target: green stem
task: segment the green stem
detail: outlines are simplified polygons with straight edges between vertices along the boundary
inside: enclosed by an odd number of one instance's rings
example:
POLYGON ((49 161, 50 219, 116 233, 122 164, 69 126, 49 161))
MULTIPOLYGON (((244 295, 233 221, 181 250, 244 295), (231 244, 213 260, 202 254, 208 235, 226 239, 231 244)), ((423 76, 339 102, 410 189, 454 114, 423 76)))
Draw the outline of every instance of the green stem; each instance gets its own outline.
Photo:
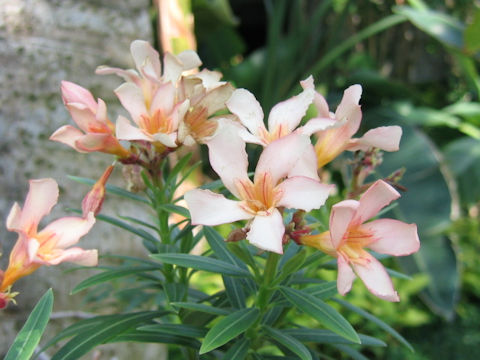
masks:
POLYGON ((398 24, 409 20, 403 15, 395 14, 387 17, 369 26, 346 40, 331 50, 309 69, 306 73, 303 78, 306 78, 309 74, 317 75, 341 55, 356 44, 374 35, 398 24))
POLYGON ((279 259, 280 259, 280 255, 272 252, 269 252, 266 262, 265 267, 263 279, 263 284, 261 284, 258 295, 257 302, 258 306, 263 313, 267 307, 269 301, 272 293, 271 283, 272 283, 275 276, 278 263, 279 259))

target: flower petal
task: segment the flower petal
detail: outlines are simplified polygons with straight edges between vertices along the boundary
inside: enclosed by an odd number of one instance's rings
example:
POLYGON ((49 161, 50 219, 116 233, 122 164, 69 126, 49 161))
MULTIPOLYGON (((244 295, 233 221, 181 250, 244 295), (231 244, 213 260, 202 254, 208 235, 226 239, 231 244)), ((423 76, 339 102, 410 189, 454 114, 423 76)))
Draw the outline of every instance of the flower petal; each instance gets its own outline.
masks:
POLYGON ((174 84, 176 84, 180 77, 184 69, 182 62, 174 55, 169 53, 165 53, 163 60, 164 62, 163 81, 166 82, 170 81, 174 84))
POLYGON ((261 106, 252 93, 245 89, 238 89, 233 92, 231 97, 226 104, 228 108, 233 114, 237 115, 243 125, 248 128, 251 133, 257 136, 259 132, 258 130, 262 128, 266 130, 263 121, 264 115, 261 106))
MULTIPOLYGON (((15 202, 10 211, 7 217, 6 224, 6 226, 9 231, 20 230, 21 218, 22 211, 21 208, 17 202, 15 202)), ((1 282, 0 280, 0 284, 1 286, 1 282)))
POLYGON ((352 286, 353 281, 356 276, 348 262, 344 257, 340 255, 337 259, 338 268, 337 283, 337 290, 340 295, 344 295, 350 291, 352 286))
POLYGON ((397 126, 386 126, 384 127, 379 127, 368 131, 360 138, 356 139, 352 139, 347 149, 351 151, 355 151, 360 150, 365 151, 370 148, 375 147, 381 149, 385 151, 399 151, 399 145, 402 133, 401 127, 397 126))
POLYGON ((274 132, 277 127, 283 127, 287 128, 287 133, 292 132, 298 125, 306 113, 308 108, 313 101, 314 91, 313 89, 305 89, 303 92, 275 105, 271 110, 268 119, 268 127, 270 132, 274 132))
POLYGON ((400 197, 400 194, 391 186, 382 180, 378 180, 360 197, 358 210, 353 221, 357 226, 363 223, 367 220, 373 217, 383 208, 389 204, 394 200, 400 197))
POLYGON ((131 43, 130 50, 135 63, 136 67, 140 73, 159 80, 161 75, 161 64, 159 58, 159 53, 146 41, 140 40, 136 40, 131 43))
POLYGON ((314 147, 312 145, 306 148, 304 153, 288 174, 288 177, 300 176, 304 176, 318 181, 320 180, 318 175, 317 166, 317 159, 314 147))
POLYGON ((325 202, 330 192, 334 186, 332 185, 322 184, 315 180, 306 177, 296 176, 284 180, 278 187, 284 193, 278 203, 278 206, 283 206, 289 208, 300 209, 307 211, 320 208, 325 202))
POLYGON ((311 144, 310 140, 308 136, 295 133, 291 134, 276 140, 269 144, 264 150, 260 156, 255 173, 255 180, 260 176, 267 172, 271 174, 274 186, 278 183, 280 179, 286 177, 298 162, 300 158, 311 144))
POLYGON ((183 71, 194 69, 202 65, 202 62, 196 52, 192 50, 185 50, 177 55, 178 60, 179 59, 183 66, 183 71))
POLYGON ((341 120, 345 118, 349 118, 352 112, 359 108, 359 103, 362 92, 362 87, 357 84, 349 87, 345 90, 341 101, 337 108, 335 113, 335 117, 337 120, 341 120))
POLYGON ((97 108, 97 104, 91 92, 84 88, 72 82, 66 81, 62 81, 61 84, 62 99, 65 105, 69 103, 80 103, 88 107, 91 112, 95 113, 97 108))
MULTIPOLYGON (((317 110, 317 116, 319 117, 326 118, 330 118, 330 114, 328 104, 324 97, 322 95, 315 91, 313 102, 317 110)), ((309 88, 315 90, 313 77, 310 75, 308 78, 300 82, 302 88, 307 89, 309 88)))
POLYGON ((249 181, 247 173, 248 163, 248 157, 245 148, 245 142, 239 137, 237 127, 231 123, 225 122, 219 128, 215 136, 208 140, 207 145, 209 149, 209 158, 211 166, 221 179, 226 188, 234 195, 238 198, 239 196, 236 186, 237 180, 249 181))
POLYGON ((153 138, 149 135, 145 133, 140 129, 136 127, 131 125, 130 121, 124 117, 120 115, 116 122, 116 134, 118 139, 123 140, 144 140, 149 142, 153 142, 153 138))
POLYGON ((121 77, 127 82, 132 82, 136 84, 137 86, 141 86, 141 80, 139 75, 135 70, 131 69, 126 70, 114 67, 110 67, 102 65, 102 66, 97 67, 96 71, 95 69, 95 74, 100 75, 107 75, 114 74, 121 77))
POLYGON ((120 101, 122 105, 129 113, 134 121, 137 122, 140 118, 142 114, 149 114, 145 104, 145 100, 141 88, 132 83, 128 82, 122 84, 114 91, 120 101))
POLYGON ((50 140, 59 142, 67 145, 71 147, 77 151, 83 153, 88 152, 77 147, 76 141, 84 135, 84 133, 78 129, 74 127, 69 125, 65 125, 56 130, 49 138, 50 140))
POLYGON ((38 238, 51 237, 55 239, 55 248, 64 249, 78 242, 81 237, 88 233, 95 223, 93 212, 90 212, 86 218, 76 217, 65 217, 55 220, 38 233, 38 238))
POLYGON ((367 253, 369 255, 363 259, 367 261, 365 265, 352 262, 352 266, 355 272, 361 279, 367 287, 370 292, 376 296, 382 299, 393 302, 397 302, 400 300, 397 293, 394 289, 391 279, 381 263, 371 255, 367 253))
POLYGON ((76 147, 84 152, 89 152, 98 151, 112 154, 122 156, 128 155, 128 151, 122 147, 118 141, 114 136, 110 134, 98 133, 89 133, 77 139, 75 143, 76 147))
POLYGON ((175 100, 175 89, 174 85, 170 82, 163 84, 158 88, 153 97, 152 102, 150 108, 150 112, 153 114, 156 110, 161 109, 165 113, 169 113, 173 109, 175 100))
POLYGON ((176 142, 177 138, 177 132, 167 134, 163 133, 157 133, 152 136, 154 141, 157 141, 170 148, 176 148, 177 146, 176 142))
POLYGON ((43 260, 44 264, 49 265, 57 265, 63 262, 70 262, 85 266, 96 266, 98 263, 98 250, 86 250, 76 247, 61 251, 59 256, 53 258, 48 260, 43 260))
POLYGON ((297 129, 297 131, 301 133, 309 136, 317 132, 325 130, 332 127, 336 125, 338 123, 334 120, 329 118, 313 118, 308 121, 305 125, 297 129))
POLYGON ((344 236, 348 229, 350 224, 356 213, 360 202, 353 200, 344 200, 334 205, 331 210, 329 224, 329 228, 332 244, 337 249, 341 244, 344 236))
POLYGON ((230 83, 226 83, 226 84, 219 86, 212 90, 207 93, 199 102, 196 106, 206 107, 207 111, 207 115, 211 115, 220 110, 225 109, 227 100, 229 100, 234 90, 232 85, 230 83))
POLYGON ((44 178, 46 179, 29 180, 29 190, 21 214, 21 220, 15 225, 18 225, 18 229, 8 229, 11 230, 22 230, 28 233, 31 232, 36 232, 37 227, 41 219, 48 214, 57 202, 59 193, 58 186, 55 180, 50 178, 44 178))
POLYGON ((191 215, 192 223, 193 224, 209 225, 210 226, 235 222, 235 221, 249 219, 253 217, 253 215, 247 212, 240 206, 240 202, 227 199, 222 195, 214 193, 208 190, 195 189, 187 192, 184 196, 191 215))
POLYGON ((283 247, 282 242, 285 229, 282 216, 278 210, 274 209, 270 215, 266 216, 256 215, 250 226, 250 230, 247 234, 247 240, 253 245, 261 249, 281 254, 283 254, 283 247))
POLYGON ((372 233, 373 233, 374 238, 379 239, 368 245, 369 248, 379 253, 397 256, 403 256, 411 254, 419 250, 420 244, 417 231, 417 226, 414 224, 409 224, 393 219, 379 219, 364 224, 360 227, 372 233))

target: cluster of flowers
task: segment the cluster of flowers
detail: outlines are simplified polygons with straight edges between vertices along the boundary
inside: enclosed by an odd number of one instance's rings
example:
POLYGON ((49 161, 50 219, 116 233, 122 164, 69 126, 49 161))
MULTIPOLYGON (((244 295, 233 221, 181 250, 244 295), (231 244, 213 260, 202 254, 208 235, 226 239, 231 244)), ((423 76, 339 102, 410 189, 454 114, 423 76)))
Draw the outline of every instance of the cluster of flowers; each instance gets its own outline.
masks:
MULTIPOLYGON (((370 186, 357 201, 350 199, 335 204, 331 210, 329 231, 313 235, 310 229, 294 219, 298 227, 285 229, 282 210, 289 208, 307 212, 322 207, 334 186, 320 182, 318 170, 346 150, 356 151, 377 148, 388 151, 398 151, 401 134, 399 126, 381 127, 369 131, 360 138, 352 138, 359 128, 362 115, 359 103, 362 89, 360 85, 354 85, 345 90, 342 100, 334 113, 330 111, 326 101, 315 89, 312 76, 301 82, 303 90, 300 94, 278 104, 270 111, 266 128, 261 106, 252 94, 244 89, 234 89, 231 84, 221 81, 221 73, 207 70, 195 71, 202 63, 195 52, 187 51, 175 56, 168 53, 163 57, 163 73, 158 53, 146 42, 138 40, 132 43, 131 51, 137 70, 99 67, 96 74, 117 74, 126 81, 114 91, 135 125, 121 115, 114 124, 109 120, 104 100, 95 99, 89 91, 73 83, 63 81, 62 86, 63 101, 78 128, 68 125, 57 130, 50 138, 68 145, 80 152, 98 151, 115 155, 120 163, 143 167, 153 177, 158 171, 159 162, 182 145, 204 144, 208 146, 210 164, 232 195, 240 200, 235 201, 208 190, 194 189, 184 195, 190 212, 192 224, 217 225, 248 219, 236 240, 244 238, 260 249, 282 254, 284 244, 291 239, 298 243, 314 247, 338 259, 338 290, 341 295, 348 292, 357 274, 374 295, 390 301, 399 301, 398 296, 385 269, 365 248, 395 256, 411 254, 420 248, 416 226, 388 218, 366 222, 400 195, 392 186, 381 180, 370 186), (248 163, 246 143, 253 143, 263 147, 252 182, 247 173, 248 163), (312 102, 317 110, 317 116, 298 127, 312 102), (130 141, 130 148, 124 147, 120 141, 130 141), (310 139, 313 134, 317 140, 313 146, 310 139)), ((33 272, 41 265, 55 265, 65 260, 91 266, 97 264, 97 251, 70 247, 92 228, 104 197, 104 186, 112 170, 110 166, 82 202, 83 216, 58 219, 39 232, 37 228, 41 218, 50 212, 58 197, 58 186, 53 179, 30 180, 30 189, 22 209, 15 203, 7 220, 7 228, 18 233, 18 240, 11 253, 9 265, 5 272, 0 271, 0 308, 4 307, 15 295, 10 288, 16 280, 33 272)))

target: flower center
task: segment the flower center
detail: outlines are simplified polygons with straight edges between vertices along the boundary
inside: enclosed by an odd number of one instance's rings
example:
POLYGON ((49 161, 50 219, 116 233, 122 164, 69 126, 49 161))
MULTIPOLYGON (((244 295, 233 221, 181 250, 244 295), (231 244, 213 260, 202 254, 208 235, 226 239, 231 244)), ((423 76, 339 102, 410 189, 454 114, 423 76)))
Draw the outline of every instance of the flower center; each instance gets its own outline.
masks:
POLYGON ((204 139, 213 135, 218 127, 218 123, 216 121, 207 119, 207 109, 204 107, 197 107, 187 113, 184 119, 184 123, 188 128, 189 134, 197 141, 204 139))
POLYGON ((267 131, 264 127, 260 127, 258 132, 260 138, 265 145, 266 145, 289 134, 288 127, 283 124, 277 124, 271 131, 267 131))
POLYGON ((368 257, 369 256, 365 256, 367 252, 364 248, 375 240, 373 234, 359 227, 355 227, 347 231, 342 240, 341 244, 337 250, 339 254, 340 253, 350 260, 350 262, 354 262, 358 264, 365 265, 365 262, 368 257))
POLYGON ((169 133, 173 132, 173 125, 171 119, 165 115, 161 109, 159 109, 154 112, 154 115, 142 114, 139 121, 139 126, 148 133, 152 135, 159 133, 169 134, 169 133))
POLYGON ((274 186, 272 178, 269 173, 264 173, 253 183, 249 180, 239 180, 236 185, 239 193, 240 198, 244 201, 244 209, 254 214, 261 212, 266 212, 275 207, 281 196, 281 191, 274 186))

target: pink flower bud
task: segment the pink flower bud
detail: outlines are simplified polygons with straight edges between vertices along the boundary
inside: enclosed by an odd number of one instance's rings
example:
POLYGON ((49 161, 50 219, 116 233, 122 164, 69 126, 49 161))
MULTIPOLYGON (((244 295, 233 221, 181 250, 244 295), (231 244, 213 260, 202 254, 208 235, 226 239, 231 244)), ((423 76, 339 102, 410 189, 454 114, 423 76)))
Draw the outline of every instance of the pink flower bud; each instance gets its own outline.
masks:
POLYGON ((110 165, 105 171, 101 177, 94 185, 84 198, 82 202, 82 216, 87 217, 88 213, 93 212, 95 216, 100 212, 105 196, 105 186, 113 170, 114 166, 110 165))

